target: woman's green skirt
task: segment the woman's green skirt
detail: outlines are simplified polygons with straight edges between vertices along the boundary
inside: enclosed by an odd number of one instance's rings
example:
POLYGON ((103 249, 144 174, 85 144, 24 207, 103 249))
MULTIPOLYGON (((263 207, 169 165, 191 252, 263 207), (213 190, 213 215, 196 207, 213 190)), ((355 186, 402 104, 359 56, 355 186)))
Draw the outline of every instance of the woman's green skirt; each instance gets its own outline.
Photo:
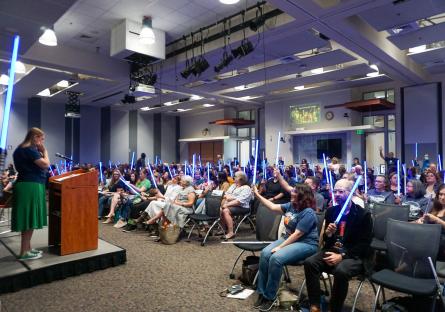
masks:
POLYGON ((34 182, 18 182, 14 184, 13 194, 12 217, 12 223, 11 227, 12 231, 21 232, 33 229, 41 229, 42 227, 47 225, 46 202, 45 186, 46 185, 34 182))

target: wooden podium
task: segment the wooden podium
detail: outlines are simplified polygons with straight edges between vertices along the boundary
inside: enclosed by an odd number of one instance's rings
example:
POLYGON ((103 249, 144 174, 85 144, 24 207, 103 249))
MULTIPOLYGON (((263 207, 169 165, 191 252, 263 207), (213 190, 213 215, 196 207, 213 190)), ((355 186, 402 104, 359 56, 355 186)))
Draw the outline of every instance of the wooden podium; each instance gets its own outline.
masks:
POLYGON ((58 255, 66 255, 96 249, 98 248, 98 175, 97 171, 88 171, 80 169, 49 178, 49 236, 48 240, 49 246, 53 248, 58 255))

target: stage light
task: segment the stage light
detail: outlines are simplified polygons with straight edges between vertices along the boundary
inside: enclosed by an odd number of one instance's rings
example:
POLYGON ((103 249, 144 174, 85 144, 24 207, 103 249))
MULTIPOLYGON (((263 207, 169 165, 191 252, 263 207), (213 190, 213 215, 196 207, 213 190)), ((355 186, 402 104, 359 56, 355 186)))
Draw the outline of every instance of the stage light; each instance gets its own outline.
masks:
POLYGON ((299 90, 304 90, 305 88, 305 86, 303 85, 299 86, 295 86, 294 89, 294 90, 301 91, 299 90))
POLYGON ((255 32, 259 30, 258 29, 264 25, 266 20, 265 15, 264 17, 262 9, 259 4, 256 13, 256 17, 250 21, 249 26, 250 29, 255 32))
POLYGON ((243 39, 240 46, 232 50, 231 52, 234 58, 240 58, 245 56, 249 54, 254 51, 254 48, 252 43, 247 39, 243 39))
POLYGON ((210 65, 209 64, 207 60, 202 56, 199 56, 195 61, 191 67, 192 72, 194 75, 195 76, 200 76, 204 71, 208 69, 210 65))
POLYGON ((150 45, 155 43, 156 41, 155 35, 152 28, 152 21, 151 17, 144 16, 142 24, 143 25, 141 31, 139 35, 139 40, 142 44, 146 44, 150 45))
POLYGON ((65 80, 63 80, 59 81, 56 85, 58 86, 56 87, 67 88, 69 87, 69 81, 65 80))
POLYGON ((53 30, 49 28, 43 28, 44 32, 43 33, 39 38, 39 43, 49 46, 57 46, 57 38, 55 33, 54 30, 53 30))
POLYGON ((203 107, 212 107, 216 105, 213 104, 203 104, 203 107))
POLYGON ((224 51, 223 54, 222 58, 219 64, 214 67, 214 71, 217 73, 219 73, 222 69, 226 67, 233 61, 234 57, 231 55, 226 52, 228 51, 224 51))

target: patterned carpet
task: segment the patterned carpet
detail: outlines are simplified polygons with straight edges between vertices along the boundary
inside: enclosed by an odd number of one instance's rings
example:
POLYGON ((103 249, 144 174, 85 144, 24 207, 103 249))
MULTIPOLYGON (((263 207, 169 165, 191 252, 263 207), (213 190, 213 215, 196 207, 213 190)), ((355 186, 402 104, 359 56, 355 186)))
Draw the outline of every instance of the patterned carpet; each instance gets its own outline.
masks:
MULTIPOLYGON (((245 300, 239 300, 220 297, 218 293, 238 281, 229 279, 228 274, 235 258, 239 252, 236 247, 220 243, 219 238, 211 237, 208 245, 201 247, 196 235, 192 236, 192 242, 182 241, 174 245, 165 245, 155 242, 142 231, 135 233, 125 233, 108 225, 99 224, 100 238, 127 249, 127 264, 75 277, 0 296, 1 303, 0 311, 16 312, 39 311, 150 311, 254 311, 252 307, 256 294, 245 300)), ((373 295, 370 285, 365 285, 358 306, 361 311, 370 311, 373 295)), ((297 288, 303 280, 303 270, 299 267, 290 267, 290 273, 292 280, 291 287, 297 288)), ((358 282, 351 282, 347 303, 351 305, 358 282)), ((248 226, 241 228, 240 236, 250 235, 250 230, 248 226)), ((240 274, 242 264, 238 264, 236 275, 240 274)))

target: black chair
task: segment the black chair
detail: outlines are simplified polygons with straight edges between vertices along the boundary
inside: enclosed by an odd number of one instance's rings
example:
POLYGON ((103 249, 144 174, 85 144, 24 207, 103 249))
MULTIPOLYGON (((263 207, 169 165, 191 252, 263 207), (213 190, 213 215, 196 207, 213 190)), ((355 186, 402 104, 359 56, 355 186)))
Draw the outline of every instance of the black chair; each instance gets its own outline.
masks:
POLYGON ((385 300, 384 289, 385 288, 412 295, 432 298, 432 311, 434 311, 437 297, 437 286, 430 266, 428 260, 429 256, 435 264, 440 242, 441 228, 440 224, 417 224, 393 220, 389 219, 387 223, 387 232, 386 237, 387 253, 391 269, 385 269, 372 274, 371 278, 371 282, 379 285, 376 294, 372 311, 375 311, 378 303, 380 292, 382 290, 383 301, 385 300))
MULTIPOLYGON (((262 204, 261 203, 258 207, 256 215, 256 241, 260 242, 263 241, 273 241, 277 240, 278 236, 278 229, 281 219, 281 215, 274 212, 269 209, 262 204)), ((240 249, 241 251, 234 263, 229 276, 230 276, 231 280, 235 278, 234 271, 236 265, 245 251, 252 252, 254 256, 255 253, 260 251, 270 244, 266 243, 262 244, 261 243, 255 244, 245 244, 241 243, 235 243, 234 245, 240 249)))
POLYGON ((213 194, 209 194, 205 197, 205 201, 206 213, 204 214, 196 214, 194 213, 189 215, 188 217, 191 222, 193 222, 193 225, 189 232, 188 239, 189 240, 192 233, 195 227, 200 224, 204 222, 212 222, 212 224, 209 229, 208 229, 202 242, 201 241, 201 246, 204 246, 209 235, 215 226, 218 225, 222 228, 220 224, 220 208, 222 199, 221 195, 217 196, 211 195, 213 194))
POLYGON ((244 221, 247 221, 250 225, 251 228, 254 233, 255 231, 255 224, 252 219, 252 218, 254 215, 252 214, 253 208, 253 201, 251 201, 250 206, 250 207, 245 214, 241 215, 236 215, 232 216, 237 225, 234 231, 234 234, 237 234, 239 228, 244 221))
POLYGON ((401 205, 379 204, 375 203, 372 208, 373 226, 373 238, 370 247, 375 250, 379 252, 386 252, 386 245, 385 240, 387 228, 387 221, 390 219, 402 221, 408 221, 410 208, 408 205, 401 205))

